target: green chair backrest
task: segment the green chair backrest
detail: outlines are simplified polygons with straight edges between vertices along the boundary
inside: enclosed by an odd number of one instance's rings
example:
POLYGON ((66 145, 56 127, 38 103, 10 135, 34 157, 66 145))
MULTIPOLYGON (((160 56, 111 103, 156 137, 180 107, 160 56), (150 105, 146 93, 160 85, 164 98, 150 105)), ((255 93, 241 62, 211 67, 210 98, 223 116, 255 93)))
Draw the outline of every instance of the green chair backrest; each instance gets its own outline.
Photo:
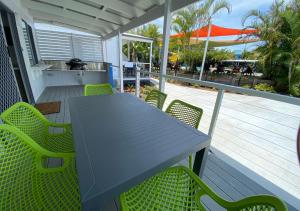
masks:
POLYGON ((260 195, 252 196, 236 201, 228 201, 222 198, 205 183, 191 170, 182 166, 176 166, 163 171, 131 189, 120 196, 121 207, 123 211, 144 210, 197 210, 201 211, 208 210, 202 202, 202 199, 209 199, 214 204, 218 204, 225 209, 219 210, 236 211, 287 211, 286 205, 277 197, 269 195, 260 195))
MULTIPOLYGON (((166 111, 166 113, 167 113, 172 116, 188 125, 189 125, 195 128, 196 129, 198 129, 199 125, 203 112, 204 111, 200 108, 184 102, 179 100, 175 100, 171 102, 166 111)), ((189 168, 192 169, 193 167, 193 158, 191 154, 189 157, 189 168)))
POLYGON ((166 111, 166 113, 167 113, 181 121, 197 129, 199 125, 203 112, 204 111, 200 108, 184 102, 179 100, 175 100, 171 102, 166 111))
POLYGON ((47 140, 48 128, 48 120, 35 108, 29 104, 28 104, 24 102, 18 102, 9 108, 0 115, 0 118, 7 124, 13 125, 19 129, 30 137, 37 143, 42 146, 44 146, 47 140))
POLYGON ((162 110, 164 103, 167 97, 167 95, 166 94, 161 92, 157 90, 153 90, 146 96, 145 100, 146 102, 162 110))
POLYGON ((65 157, 63 167, 55 168, 45 168, 43 165, 44 157, 57 157, 72 156, 64 153, 52 153, 42 148, 29 137, 18 129, 12 126, 4 124, 0 126, 0 187, 1 191, 0 198, 0 210, 78 210, 81 208, 80 201, 79 188, 75 169, 74 156, 69 158, 65 157))
POLYGON ((105 84, 89 84, 85 85, 84 90, 84 96, 100 95, 109 94, 113 94, 113 90, 111 85, 107 83, 103 83, 105 84))

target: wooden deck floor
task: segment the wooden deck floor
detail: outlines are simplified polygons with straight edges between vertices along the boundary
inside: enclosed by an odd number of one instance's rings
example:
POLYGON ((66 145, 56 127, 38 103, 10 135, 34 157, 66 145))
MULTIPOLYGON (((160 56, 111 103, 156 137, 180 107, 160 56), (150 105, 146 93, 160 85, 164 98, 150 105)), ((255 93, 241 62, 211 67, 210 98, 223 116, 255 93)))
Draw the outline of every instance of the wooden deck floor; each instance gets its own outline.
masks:
MULTIPOLYGON (((247 196, 259 194, 273 194, 254 181, 223 161, 214 154, 210 154, 205 168, 203 180, 214 190, 219 194, 226 199, 231 200, 238 200, 247 196)), ((83 92, 83 87, 79 86, 70 86, 66 87, 47 87, 37 102, 42 102, 61 101, 61 109, 60 113, 48 115, 47 118, 52 121, 57 122, 70 122, 70 117, 68 103, 68 98, 70 97, 81 96, 83 92)), ((223 209, 206 197, 203 201, 208 210, 217 211, 223 209)), ((107 210, 120 210, 118 204, 114 201, 113 201, 107 205, 107 210)), ((289 205, 289 210, 298 210, 289 205)), ((180 163, 186 165, 188 161, 185 160, 180 163)))

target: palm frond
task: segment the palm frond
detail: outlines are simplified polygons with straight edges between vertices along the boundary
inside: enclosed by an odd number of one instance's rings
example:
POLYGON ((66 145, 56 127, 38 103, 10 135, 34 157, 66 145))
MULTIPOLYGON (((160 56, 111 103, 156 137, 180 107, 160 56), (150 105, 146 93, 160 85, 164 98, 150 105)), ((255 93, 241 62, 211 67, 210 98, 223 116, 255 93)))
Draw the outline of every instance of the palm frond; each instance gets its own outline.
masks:
POLYGON ((220 0, 216 2, 215 1, 214 7, 213 5, 211 16, 215 15, 216 14, 221 10, 226 9, 228 13, 231 13, 231 8, 232 10, 231 4, 229 3, 225 0, 220 0))
POLYGON ((300 47, 300 36, 297 38, 296 38, 292 45, 293 45, 293 49, 294 47, 295 49, 300 47))
POLYGON ((248 12, 242 19, 242 24, 245 25, 246 21, 250 18, 252 17, 256 19, 256 20, 260 20, 260 21, 265 23, 266 22, 266 18, 264 14, 261 11, 257 10, 252 10, 248 12))

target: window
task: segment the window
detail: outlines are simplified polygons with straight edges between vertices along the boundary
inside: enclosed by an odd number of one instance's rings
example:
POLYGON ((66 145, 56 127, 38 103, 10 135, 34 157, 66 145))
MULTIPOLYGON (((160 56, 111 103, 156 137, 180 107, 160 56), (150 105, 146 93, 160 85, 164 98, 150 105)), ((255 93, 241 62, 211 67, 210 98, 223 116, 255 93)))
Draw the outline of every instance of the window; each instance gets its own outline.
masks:
POLYGON ((89 62, 103 62, 103 55, 102 42, 101 37, 98 36, 73 34, 71 33, 54 31, 42 30, 36 30, 37 38, 39 49, 40 56, 44 60, 62 60, 66 61, 72 58, 78 58, 84 61, 89 62))
POLYGON ((29 26, 23 19, 22 23, 22 27, 24 36, 29 59, 30 63, 32 66, 38 64, 38 60, 36 50, 34 43, 33 35, 31 26, 29 26))

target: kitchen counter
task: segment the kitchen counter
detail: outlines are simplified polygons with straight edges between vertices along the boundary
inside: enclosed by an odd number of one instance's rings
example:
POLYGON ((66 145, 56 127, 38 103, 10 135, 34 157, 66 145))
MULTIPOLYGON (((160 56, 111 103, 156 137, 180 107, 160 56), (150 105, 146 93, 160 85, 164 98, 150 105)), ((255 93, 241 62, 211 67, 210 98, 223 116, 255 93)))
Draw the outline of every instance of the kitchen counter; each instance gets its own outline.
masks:
POLYGON ((75 70, 59 69, 55 69, 49 68, 51 69, 46 69, 42 71, 44 76, 44 80, 46 84, 46 86, 57 86, 76 85, 94 84, 101 83, 107 83, 109 78, 108 71, 104 70, 75 70))
POLYGON ((37 65, 31 66, 31 69, 34 71, 43 71, 48 69, 52 67, 52 65, 39 64, 37 65))
POLYGON ((100 70, 75 70, 61 69, 57 69, 47 68, 49 69, 44 69, 44 71, 49 71, 49 72, 53 71, 68 72, 106 72, 106 70, 102 69, 103 70, 98 69, 100 70))

